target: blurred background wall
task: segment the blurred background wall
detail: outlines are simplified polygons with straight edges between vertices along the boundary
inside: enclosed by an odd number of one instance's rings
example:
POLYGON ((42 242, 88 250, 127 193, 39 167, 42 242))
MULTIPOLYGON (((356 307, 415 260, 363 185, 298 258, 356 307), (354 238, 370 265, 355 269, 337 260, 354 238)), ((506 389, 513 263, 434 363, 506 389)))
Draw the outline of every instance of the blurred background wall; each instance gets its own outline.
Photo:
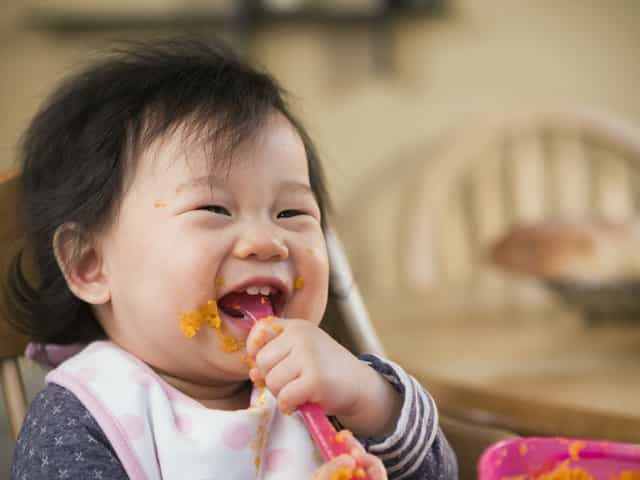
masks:
MULTIPOLYGON (((250 56, 273 72, 297 98, 297 107, 321 148, 338 212, 346 208, 350 190, 363 176, 390 161, 411 146, 435 142, 444 130, 483 114, 540 107, 581 105, 613 113, 637 124, 640 120, 640 2, 629 0, 518 0, 449 0, 444 13, 394 20, 388 39, 388 65, 380 69, 373 60, 371 35, 367 28, 335 29, 320 25, 284 26, 262 29, 252 38, 250 56)), ((59 79, 87 61, 88 55, 113 39, 140 38, 168 33, 172 30, 61 34, 26 26, 26 12, 33 1, 5 0, 0 25, 0 103, 4 114, 0 118, 0 169, 10 168, 14 158, 16 140, 39 104, 59 79)), ((39 4, 83 5, 83 9, 127 6, 127 2, 51 0, 39 4)), ((140 6, 189 3, 185 0, 145 0, 140 6)))

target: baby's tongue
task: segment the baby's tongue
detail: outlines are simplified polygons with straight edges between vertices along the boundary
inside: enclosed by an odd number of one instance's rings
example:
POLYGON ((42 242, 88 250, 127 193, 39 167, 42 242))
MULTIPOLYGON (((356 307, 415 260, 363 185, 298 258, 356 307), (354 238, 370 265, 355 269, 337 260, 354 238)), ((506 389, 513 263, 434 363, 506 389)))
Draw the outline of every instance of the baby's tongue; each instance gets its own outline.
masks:
POLYGON ((258 320, 273 315, 273 308, 268 296, 258 295, 250 295, 244 292, 233 292, 226 295, 218 301, 219 307, 228 313, 234 316, 244 315, 252 320, 258 320))

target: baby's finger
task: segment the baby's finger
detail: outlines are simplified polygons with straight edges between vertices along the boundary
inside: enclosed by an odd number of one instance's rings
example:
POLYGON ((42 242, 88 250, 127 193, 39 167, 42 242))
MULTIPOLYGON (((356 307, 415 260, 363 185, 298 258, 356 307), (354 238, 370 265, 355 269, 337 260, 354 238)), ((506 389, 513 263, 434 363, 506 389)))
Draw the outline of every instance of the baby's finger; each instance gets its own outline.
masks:
POLYGON ((353 479, 367 478, 368 480, 372 480, 372 477, 368 476, 366 466, 370 464, 371 460, 364 458, 369 455, 360 443, 349 430, 342 430, 337 434, 336 438, 339 442, 343 442, 356 462, 356 467, 353 473, 353 479))
POLYGON ((271 371, 273 369, 287 358, 292 351, 293 345, 289 342, 287 342, 285 337, 280 336, 280 337, 270 339, 257 353, 254 364, 261 376, 266 377, 271 371))
POLYGON ((272 317, 267 317, 267 319, 263 319, 257 322, 251 330, 247 338, 246 343, 247 353, 250 358, 255 358, 259 350, 266 344, 281 333, 283 329, 282 325, 277 320, 272 317))
POLYGON ((355 457, 366 454, 364 447, 360 443, 353 435, 351 431, 344 429, 339 431, 337 435, 337 440, 340 442, 344 442, 347 448, 351 453, 355 457))
MULTIPOLYGON (((300 374, 300 370, 295 362, 287 361, 280 361, 272 368, 268 372, 264 378, 264 382, 271 393, 277 398, 283 387, 295 380, 300 374)), ((258 375, 262 376, 263 374, 261 369, 258 370, 258 375)))
POLYGON ((338 434, 339 440, 344 442, 357 464, 355 471, 354 469, 353 479, 364 478, 365 476, 369 480, 383 480, 387 478, 386 471, 382 462, 378 457, 368 453, 356 438, 352 434, 349 430, 341 430, 338 434))
POLYGON ((322 465, 319 469, 315 471, 312 477, 312 480, 330 480, 351 478, 351 473, 354 469, 356 465, 354 459, 347 454, 343 454, 334 458, 328 462, 322 465))
POLYGON ((311 390, 307 382, 299 377, 294 380, 286 384, 280 391, 277 400, 280 411, 285 414, 293 413, 300 405, 309 401, 314 401, 311 397, 311 390))
POLYGON ((361 455, 357 455, 356 461, 358 462, 358 467, 363 469, 366 473, 367 479, 372 480, 387 480, 387 475, 386 470, 382 461, 377 456, 367 453, 361 455))

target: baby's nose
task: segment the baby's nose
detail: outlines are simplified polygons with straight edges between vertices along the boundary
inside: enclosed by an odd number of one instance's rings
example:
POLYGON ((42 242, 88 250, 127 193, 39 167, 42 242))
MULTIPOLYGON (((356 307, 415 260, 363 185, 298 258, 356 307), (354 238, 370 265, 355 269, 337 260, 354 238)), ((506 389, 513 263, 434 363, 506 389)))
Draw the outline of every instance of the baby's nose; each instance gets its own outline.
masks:
POLYGON ((259 226, 247 230, 239 237, 234 246, 234 255, 238 258, 243 259, 253 257, 261 261, 276 260, 283 260, 287 259, 289 254, 288 249, 284 241, 280 238, 267 226, 259 226))

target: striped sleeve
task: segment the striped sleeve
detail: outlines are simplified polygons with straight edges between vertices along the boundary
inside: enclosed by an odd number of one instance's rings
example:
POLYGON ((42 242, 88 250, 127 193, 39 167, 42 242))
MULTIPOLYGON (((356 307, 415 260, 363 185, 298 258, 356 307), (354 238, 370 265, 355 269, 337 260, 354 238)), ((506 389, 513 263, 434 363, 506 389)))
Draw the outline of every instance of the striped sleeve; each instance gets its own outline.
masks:
POLYGON ((380 458, 385 466, 389 480, 416 480, 420 479, 441 480, 457 480, 457 463, 455 455, 438 426, 438 414, 436 406, 430 395, 422 388, 418 382, 395 363, 374 355, 366 354, 359 357, 380 374, 399 392, 403 400, 401 412, 394 431, 383 438, 359 438, 366 450, 380 458))

